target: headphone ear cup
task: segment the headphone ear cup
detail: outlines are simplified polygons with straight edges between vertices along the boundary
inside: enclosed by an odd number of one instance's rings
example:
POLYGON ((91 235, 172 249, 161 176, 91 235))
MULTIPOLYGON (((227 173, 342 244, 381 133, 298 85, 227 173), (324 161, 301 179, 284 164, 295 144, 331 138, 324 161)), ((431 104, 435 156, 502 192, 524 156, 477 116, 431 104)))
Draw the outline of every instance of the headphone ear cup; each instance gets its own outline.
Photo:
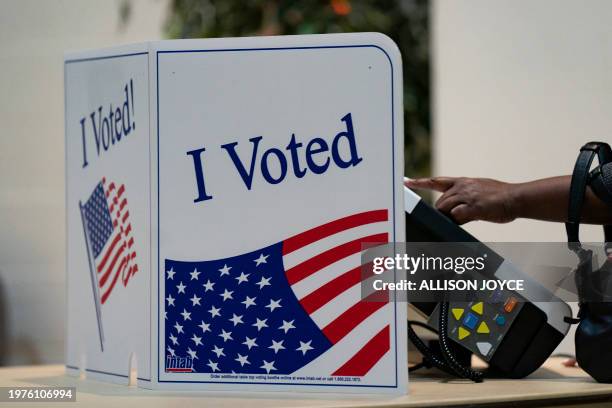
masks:
POLYGON ((591 172, 590 176, 590 180, 589 184, 594 192, 601 200, 610 205, 612 205, 612 162, 611 162, 600 165, 591 172))

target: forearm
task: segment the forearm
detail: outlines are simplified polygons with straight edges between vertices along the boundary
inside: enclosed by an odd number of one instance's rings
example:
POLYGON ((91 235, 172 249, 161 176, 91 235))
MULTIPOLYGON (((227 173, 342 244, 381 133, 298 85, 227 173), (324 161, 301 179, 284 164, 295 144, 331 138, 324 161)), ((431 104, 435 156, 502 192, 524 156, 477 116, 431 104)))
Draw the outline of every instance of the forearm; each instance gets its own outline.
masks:
MULTIPOLYGON (((567 222, 567 217, 571 176, 561 176, 537 180, 524 183, 512 184, 510 195, 510 208, 515 218, 527 218, 559 222, 567 222)), ((598 224, 612 224, 612 208, 601 201, 588 187, 587 189, 580 222, 598 224)))

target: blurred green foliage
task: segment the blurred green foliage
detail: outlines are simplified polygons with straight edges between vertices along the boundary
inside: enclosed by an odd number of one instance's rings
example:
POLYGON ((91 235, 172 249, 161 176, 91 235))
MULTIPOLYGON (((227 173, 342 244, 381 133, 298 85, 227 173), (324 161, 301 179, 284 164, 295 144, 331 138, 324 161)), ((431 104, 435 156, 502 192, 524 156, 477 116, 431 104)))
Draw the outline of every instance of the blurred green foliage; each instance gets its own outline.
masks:
MULTIPOLYGON (((171 0, 166 30, 170 38, 230 37, 260 35, 278 35, 374 31, 386 34, 396 42, 402 54, 403 64, 405 139, 405 174, 414 177, 430 174, 430 74, 429 41, 429 0, 241 0, 171 0)), ((122 11, 129 16, 129 11, 122 11)))

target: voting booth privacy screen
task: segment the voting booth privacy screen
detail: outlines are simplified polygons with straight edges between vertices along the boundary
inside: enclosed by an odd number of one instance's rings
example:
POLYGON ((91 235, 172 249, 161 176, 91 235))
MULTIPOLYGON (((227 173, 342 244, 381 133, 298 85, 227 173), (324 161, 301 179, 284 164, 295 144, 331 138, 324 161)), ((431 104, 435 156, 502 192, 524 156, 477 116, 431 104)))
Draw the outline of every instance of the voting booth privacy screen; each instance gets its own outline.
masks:
POLYGON ((282 37, 164 41, 65 55, 65 86, 67 262, 67 372, 119 383, 128 382, 131 358, 136 357, 138 386, 153 389, 300 391, 403 393, 407 386, 406 306, 395 302, 394 295, 371 301, 361 299, 360 253, 365 245, 404 241, 402 89, 401 59, 394 42, 379 33, 282 37))

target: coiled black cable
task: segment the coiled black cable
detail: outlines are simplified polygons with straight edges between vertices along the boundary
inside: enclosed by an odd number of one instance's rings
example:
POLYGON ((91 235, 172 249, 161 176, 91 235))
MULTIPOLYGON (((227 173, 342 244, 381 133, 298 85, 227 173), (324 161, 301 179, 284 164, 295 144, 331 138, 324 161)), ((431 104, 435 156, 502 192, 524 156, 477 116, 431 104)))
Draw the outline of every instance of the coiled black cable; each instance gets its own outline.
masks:
POLYGON ((425 365, 423 366, 432 366, 446 372, 451 375, 455 376, 458 374, 451 369, 443 358, 439 356, 424 343, 416 333, 412 327, 415 322, 408 321, 408 335, 410 340, 419 351, 422 354, 425 365))
POLYGON ((451 375, 469 379, 478 383, 483 381, 483 373, 476 371, 464 366, 456 360, 454 354, 450 349, 448 339, 448 311, 449 307, 448 302, 443 302, 439 304, 440 317, 439 315, 439 332, 438 332, 442 357, 432 350, 421 340, 412 327, 414 325, 422 327, 435 333, 436 331, 423 323, 416 321, 408 321, 408 335, 410 340, 423 356, 423 363, 411 367, 408 371, 413 371, 420 368, 427 367, 435 367, 451 375))
POLYGON ((479 383, 483 381, 483 373, 464 366, 457 360, 449 348, 448 329, 448 320, 449 302, 441 302, 439 305, 439 336, 440 348, 445 361, 450 368, 459 376, 473 381, 479 383))

